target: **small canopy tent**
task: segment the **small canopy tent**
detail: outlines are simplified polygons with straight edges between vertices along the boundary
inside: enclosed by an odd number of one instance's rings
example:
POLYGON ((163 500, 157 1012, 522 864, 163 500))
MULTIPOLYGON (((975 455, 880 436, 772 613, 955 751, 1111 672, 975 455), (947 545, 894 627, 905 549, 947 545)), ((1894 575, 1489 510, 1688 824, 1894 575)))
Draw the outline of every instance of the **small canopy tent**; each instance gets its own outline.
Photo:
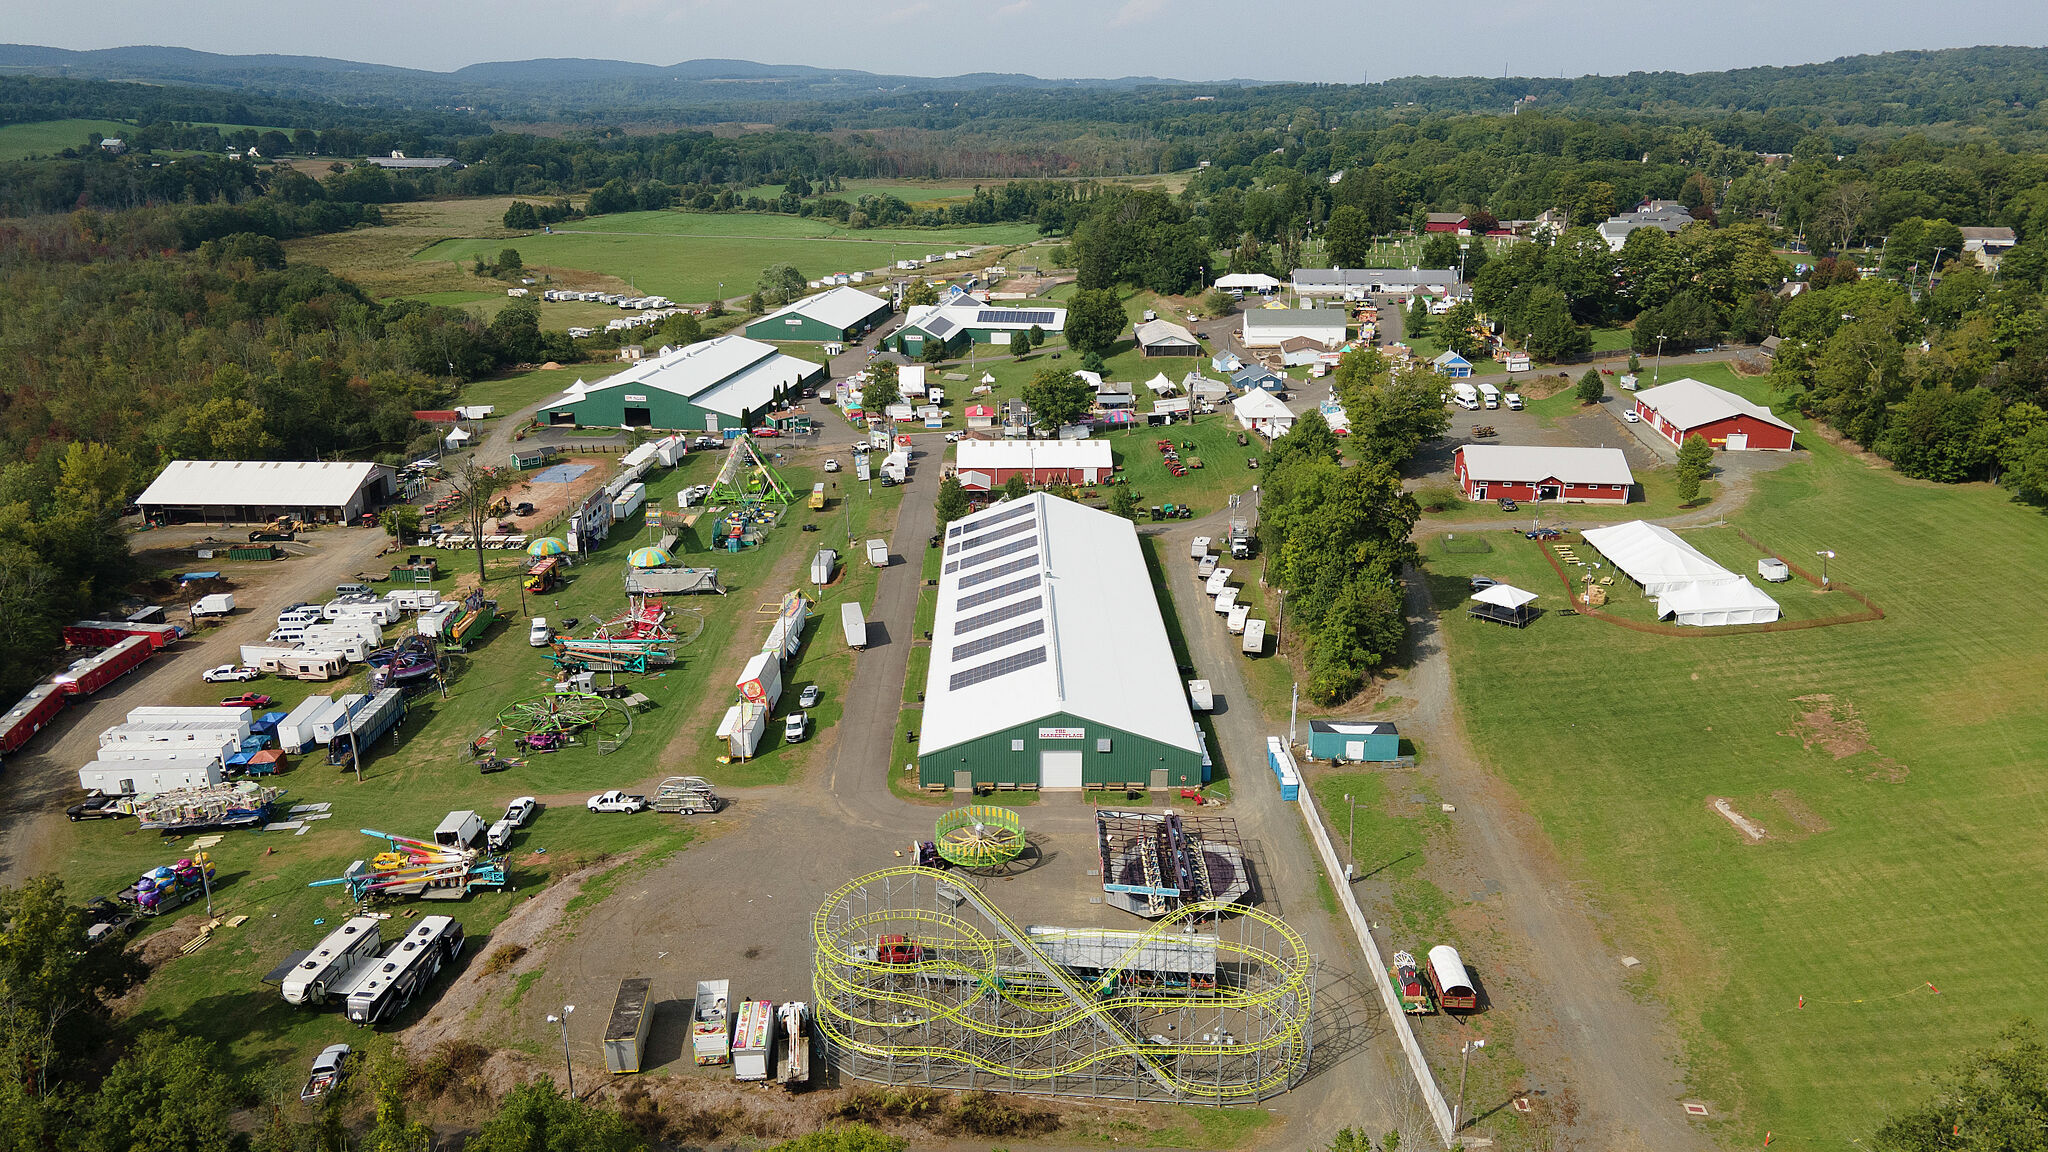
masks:
POLYGON ((1156 395, 1165 396, 1173 395, 1177 390, 1177 386, 1162 372, 1146 382, 1146 386, 1156 395))
POLYGON ((1524 627, 1533 617, 1533 610, 1528 607, 1537 598, 1537 594, 1505 584, 1496 584, 1472 596, 1473 603, 1468 609, 1468 615, 1509 625, 1519 628, 1524 627))

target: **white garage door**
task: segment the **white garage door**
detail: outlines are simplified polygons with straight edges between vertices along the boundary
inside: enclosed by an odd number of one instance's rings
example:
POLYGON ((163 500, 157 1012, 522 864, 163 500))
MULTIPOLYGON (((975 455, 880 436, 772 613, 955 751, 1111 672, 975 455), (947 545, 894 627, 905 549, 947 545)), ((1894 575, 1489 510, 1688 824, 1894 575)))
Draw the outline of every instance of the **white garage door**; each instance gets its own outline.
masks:
POLYGON ((1041 777, 1040 786, 1042 790, 1079 790, 1082 786, 1084 753, 1079 751, 1041 751, 1041 777))
POLYGON ((1747 451, 1747 435, 1740 433, 1731 433, 1725 439, 1725 451, 1747 451))

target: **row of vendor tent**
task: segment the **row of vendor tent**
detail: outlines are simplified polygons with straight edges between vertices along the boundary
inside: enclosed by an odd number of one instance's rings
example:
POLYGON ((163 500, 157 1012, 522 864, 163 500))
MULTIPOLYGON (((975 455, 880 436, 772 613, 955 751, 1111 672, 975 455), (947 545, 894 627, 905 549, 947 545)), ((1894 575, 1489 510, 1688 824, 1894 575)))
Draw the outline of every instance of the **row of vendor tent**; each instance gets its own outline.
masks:
POLYGON ((1640 520, 1610 527, 1584 530, 1581 536, 1656 601, 1658 619, 1671 618, 1681 625, 1718 626, 1764 623, 1779 620, 1780 605, 1743 576, 1722 567, 1667 528, 1640 520))

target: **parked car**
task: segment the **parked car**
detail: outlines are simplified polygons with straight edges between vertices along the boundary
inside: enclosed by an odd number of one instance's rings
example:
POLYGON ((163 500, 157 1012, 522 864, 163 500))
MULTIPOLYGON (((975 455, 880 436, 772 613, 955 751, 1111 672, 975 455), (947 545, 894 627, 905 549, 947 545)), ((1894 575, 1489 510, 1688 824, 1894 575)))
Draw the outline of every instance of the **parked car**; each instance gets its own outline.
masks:
POLYGON ((787 715, 785 723, 785 741, 789 743, 801 742, 805 739, 807 724, 807 716, 805 712, 799 711, 787 715))
POLYGON ((587 809, 592 812, 612 812, 633 813, 645 810, 647 803, 644 796, 625 793, 617 789, 604 792, 589 798, 586 805, 587 809))
POLYGON ((752 434, 758 438, 773 438, 780 437, 782 434, 779 429, 771 427, 764 427, 753 430, 752 434))
POLYGON ((220 706, 232 708, 247 708, 258 709, 267 707, 273 703, 273 696, 252 692, 220 700, 220 706))
POLYGON ((821 698, 821 689, 817 684, 806 685, 802 691, 799 698, 800 707, 807 710, 817 706, 821 698))
POLYGON ((82 802, 69 806, 66 811, 68 819, 73 822, 89 819, 121 818, 127 814, 116 806, 122 798, 116 795, 109 795, 93 792, 82 802))
POLYGON ((1633 409, 1627 409, 1622 414, 1622 418, 1625 422, 1632 423, 1636 423, 1640 422, 1640 418, 1637 412, 1633 409))
POLYGON ((373 598, 377 597, 374 590, 366 584, 357 582, 338 584, 335 590, 338 597, 359 596, 373 598))
POLYGON ((1497 502, 1501 511, 1516 511, 1518 508, 1518 502, 1512 498, 1503 497, 1497 502))
POLYGON ((960 441, 963 437, 963 433, 958 431, 952 431, 945 433, 944 438, 945 442, 952 443, 960 441))
POLYGON ((898 483, 893 477, 885 473, 879 477, 879 481, 883 487, 893 487, 898 483))
POLYGON ((1527 539, 1537 541, 1561 539, 1562 531, 1553 527, 1544 527, 1531 530, 1524 534, 1527 539))
POLYGON ((1496 585, 1501 582, 1494 578, 1481 575, 1476 575, 1469 578, 1469 591, 1476 593, 1496 585))
POLYGON ((838 461, 833 458, 827 458, 823 464, 823 470, 828 473, 835 473, 841 470, 838 461))
POLYGON ((262 675, 259 669, 231 664, 226 664, 205 671, 202 675, 203 681, 211 683, 218 682, 234 682, 254 680, 262 675))
POLYGON ((533 647, 545 647, 551 642, 553 635, 551 627, 545 617, 533 617, 531 623, 529 633, 529 645, 533 647))
POLYGON ((532 796, 522 796, 511 802, 505 812, 504 819, 518 826, 523 826, 532 820, 538 809, 537 799, 532 796))
POLYGON ((301 1099, 309 1101, 322 1096, 341 1082, 348 1074, 353 1054, 351 1046, 347 1044, 333 1044, 322 1050, 316 1057, 311 1067, 310 1074, 302 1090, 301 1099))
POLYGON ((515 515, 523 517, 529 517, 535 514, 535 506, 529 502, 520 502, 515 507, 515 515))
POLYGON ((707 450, 719 448, 722 442, 718 438, 707 436, 699 436, 692 441, 691 446, 693 450, 707 450))

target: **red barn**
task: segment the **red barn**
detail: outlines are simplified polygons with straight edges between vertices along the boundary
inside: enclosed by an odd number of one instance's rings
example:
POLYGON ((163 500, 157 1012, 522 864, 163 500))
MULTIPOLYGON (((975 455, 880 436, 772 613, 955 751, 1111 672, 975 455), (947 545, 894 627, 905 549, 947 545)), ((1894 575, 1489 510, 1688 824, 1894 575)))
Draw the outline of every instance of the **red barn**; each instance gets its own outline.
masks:
POLYGON ((1795 428, 1769 411, 1733 393, 1687 378, 1641 392, 1635 396, 1636 411, 1641 420, 1677 446, 1693 434, 1703 435, 1711 446, 1731 451, 1754 450, 1790 451, 1794 446, 1795 428))
POLYGON ((1560 501, 1578 503, 1627 504, 1632 497, 1634 480, 1621 449, 1468 444, 1457 448, 1454 464, 1458 482, 1467 500, 1511 498, 1520 501, 1560 501))
POLYGON ((1470 235, 1469 217, 1462 213, 1428 213, 1425 222, 1425 232, 1435 233, 1440 232, 1462 235, 1470 235))
POLYGON ((1114 472, 1113 453, 1109 441, 1090 439, 1047 441, 984 440, 964 439, 955 445, 957 470, 963 488, 970 491, 988 491, 1000 488, 1014 475, 1021 475, 1033 485, 1061 482, 1076 485, 1092 484, 1109 478, 1114 472))

